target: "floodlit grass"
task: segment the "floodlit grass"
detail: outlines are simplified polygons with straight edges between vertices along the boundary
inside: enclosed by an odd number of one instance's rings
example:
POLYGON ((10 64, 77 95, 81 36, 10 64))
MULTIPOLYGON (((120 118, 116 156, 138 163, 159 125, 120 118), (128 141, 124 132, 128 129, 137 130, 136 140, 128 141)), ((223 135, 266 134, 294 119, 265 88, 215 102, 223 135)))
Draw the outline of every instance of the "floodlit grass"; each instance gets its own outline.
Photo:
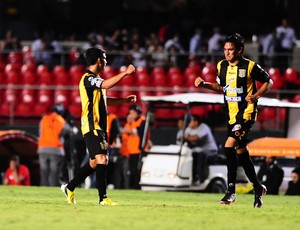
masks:
POLYGON ((118 202, 120 206, 98 206, 97 189, 76 189, 76 195, 77 205, 69 205, 60 188, 34 187, 18 187, 0 186, 0 230, 12 229, 16 230, 37 229, 50 230, 62 229, 66 230, 71 229, 83 230, 88 229, 124 229, 128 230, 139 229, 143 230, 180 229, 188 230, 193 229, 252 229, 286 229, 291 230, 300 228, 300 197, 276 196, 264 196, 264 206, 260 209, 253 209, 253 195, 239 194, 235 203, 231 205, 221 205, 217 202, 222 198, 222 194, 212 194, 181 192, 150 192, 130 190, 108 190, 109 197, 118 202))

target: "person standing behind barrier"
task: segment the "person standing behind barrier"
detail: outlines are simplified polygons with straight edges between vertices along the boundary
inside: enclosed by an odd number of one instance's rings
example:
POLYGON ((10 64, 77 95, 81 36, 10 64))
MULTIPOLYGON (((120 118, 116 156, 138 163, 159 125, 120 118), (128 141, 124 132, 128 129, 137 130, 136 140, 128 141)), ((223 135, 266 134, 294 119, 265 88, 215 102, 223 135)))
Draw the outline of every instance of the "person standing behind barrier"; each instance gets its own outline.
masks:
POLYGON ((292 65, 292 53, 294 48, 296 44, 297 39, 296 36, 295 31, 290 25, 289 27, 289 22, 285 17, 282 21, 280 26, 276 27, 276 36, 280 41, 280 53, 279 55, 280 63, 278 63, 281 68, 282 71, 284 71, 289 67, 292 65))
POLYGON ((29 186, 31 185, 31 181, 30 174, 29 170, 27 166, 23 164, 20 164, 20 161, 19 156, 15 155, 12 155, 9 162, 9 167, 6 171, 4 177, 4 185, 13 185, 17 186, 20 185, 29 186))
POLYGON ((39 131, 38 150, 37 150, 39 157, 41 179, 40 184, 42 186, 60 186, 59 180, 62 172, 62 168, 63 158, 65 154, 64 147, 64 136, 68 134, 71 130, 70 126, 65 120, 62 116, 65 110, 64 106, 60 104, 56 104, 53 108, 51 112, 44 115, 41 120, 39 126, 39 131))
POLYGON ((255 122, 257 115, 257 103, 259 98, 271 89, 273 82, 266 71, 253 61, 243 57, 244 47, 244 39, 240 34, 236 33, 226 37, 223 49, 225 58, 217 63, 217 77, 216 82, 206 82, 200 77, 195 78, 194 86, 201 87, 218 92, 224 93, 224 101, 226 106, 228 123, 227 130, 227 138, 224 145, 224 149, 227 162, 227 191, 224 197, 220 200, 220 204, 230 204, 236 200, 236 183, 238 163, 242 166, 248 178, 254 187, 254 208, 259 208, 263 206, 262 197, 266 192, 266 187, 259 182, 255 170, 254 166, 247 149, 247 145, 249 141, 248 134, 255 122), (262 83, 261 87, 257 90, 256 81, 262 83))
POLYGON ((140 189, 139 180, 140 182, 140 174, 141 166, 140 168, 141 160, 142 146, 142 141, 144 133, 145 125, 145 117, 141 114, 142 112, 139 106, 135 105, 132 105, 129 110, 129 115, 128 113, 130 123, 126 123, 122 133, 124 134, 124 133, 128 135, 127 138, 128 138, 127 143, 127 150, 129 154, 129 185, 131 189, 140 189))
POLYGON ((265 162, 259 169, 258 174, 258 178, 260 182, 266 186, 268 190, 268 194, 277 195, 279 194, 279 188, 283 180, 284 174, 284 172, 282 168, 278 165, 276 161, 276 157, 269 156, 265 158, 265 162))
POLYGON ((116 188, 121 188, 128 189, 130 188, 129 175, 129 162, 130 150, 134 146, 129 146, 133 144, 136 146, 134 142, 134 138, 138 138, 138 135, 133 133, 132 130, 132 122, 134 121, 134 117, 133 114, 128 113, 126 118, 126 122, 124 126, 125 127, 121 129, 121 146, 119 150, 120 155, 119 155, 117 163, 117 167, 115 179, 116 179, 116 188))
POLYGON ((218 148, 214 137, 209 126, 203 122, 202 123, 201 117, 197 115, 193 115, 191 120, 188 126, 184 132, 184 139, 188 144, 188 146, 192 149, 193 159, 193 184, 198 186, 202 182, 207 178, 205 171, 207 169, 208 157, 217 155, 218 148))

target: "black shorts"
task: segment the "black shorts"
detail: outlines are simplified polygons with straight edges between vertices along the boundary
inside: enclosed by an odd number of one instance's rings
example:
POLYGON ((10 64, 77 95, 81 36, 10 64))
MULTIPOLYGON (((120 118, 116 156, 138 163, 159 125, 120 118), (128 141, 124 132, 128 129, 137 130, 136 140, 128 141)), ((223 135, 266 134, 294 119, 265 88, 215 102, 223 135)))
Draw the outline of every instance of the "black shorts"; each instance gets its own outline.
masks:
POLYGON ((237 123, 231 124, 233 125, 228 125, 227 130, 227 135, 233 138, 237 141, 238 147, 239 148, 243 148, 247 146, 247 145, 250 141, 250 139, 248 139, 248 134, 252 127, 254 123, 254 121, 250 120, 249 121, 245 121, 245 122, 241 124, 237 123))
POLYGON ((108 146, 107 141, 107 137, 106 132, 104 132, 100 130, 95 130, 87 133, 83 136, 87 148, 89 152, 89 155, 91 159, 95 159, 95 155, 102 154, 108 154, 108 149, 107 151, 108 146))

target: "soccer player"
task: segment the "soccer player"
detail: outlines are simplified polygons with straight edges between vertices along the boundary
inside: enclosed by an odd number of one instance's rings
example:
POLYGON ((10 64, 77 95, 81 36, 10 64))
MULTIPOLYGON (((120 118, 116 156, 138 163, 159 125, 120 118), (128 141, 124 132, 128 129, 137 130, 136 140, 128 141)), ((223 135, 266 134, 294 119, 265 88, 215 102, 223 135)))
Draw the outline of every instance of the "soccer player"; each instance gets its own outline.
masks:
POLYGON ((88 68, 85 74, 83 75, 79 84, 80 95, 82 103, 81 128, 82 134, 88 150, 90 159, 88 163, 81 168, 75 178, 74 178, 67 184, 61 186, 61 190, 65 193, 69 204, 76 204, 74 190, 80 184, 90 175, 96 170, 96 179, 100 205, 115 205, 119 204, 107 197, 106 189, 107 185, 106 177, 108 160, 107 127, 107 106, 112 105, 119 105, 125 103, 136 103, 136 95, 129 95, 124 98, 112 98, 106 96, 106 90, 113 87, 125 77, 131 74, 135 71, 135 67, 130 64, 125 71, 118 74, 110 78, 106 79, 101 79, 101 73, 104 69, 107 63, 106 58, 106 52, 99 47, 97 46, 87 49, 85 57, 88 65, 88 68))
POLYGON ((266 192, 266 187, 259 182, 255 170, 254 166, 247 149, 247 145, 249 141, 247 137, 250 130, 255 122, 257 114, 257 102, 260 97, 269 91, 273 84, 267 72, 261 68, 258 64, 253 61, 243 57, 244 45, 244 38, 239 34, 235 33, 227 37, 223 46, 225 59, 217 63, 217 82, 214 83, 206 82, 201 78, 197 77, 194 83, 196 87, 203 87, 218 92, 223 92, 228 116, 227 141, 226 139, 224 149, 227 161, 227 190, 225 195, 220 201, 221 204, 229 204, 235 201, 236 197, 235 191, 238 161, 243 168, 248 178, 254 187, 254 207, 259 208, 263 205, 262 197, 266 192), (256 81, 262 83, 261 87, 257 90, 256 81))

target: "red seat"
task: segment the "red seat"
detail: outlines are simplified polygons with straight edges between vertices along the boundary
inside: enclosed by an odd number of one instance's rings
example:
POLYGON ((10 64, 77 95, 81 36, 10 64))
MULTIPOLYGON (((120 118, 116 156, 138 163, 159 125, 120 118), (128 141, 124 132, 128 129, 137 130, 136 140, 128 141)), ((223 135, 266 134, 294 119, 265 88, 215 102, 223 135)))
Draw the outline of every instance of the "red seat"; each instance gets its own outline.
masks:
POLYGON ((194 87, 194 83, 197 76, 191 73, 187 75, 186 74, 184 81, 184 86, 187 87, 194 87))
POLYGON ((10 103, 6 102, 7 103, 1 103, 0 106, 0 115, 4 116, 8 116, 13 115, 14 111, 14 105, 10 103))
POLYGON ((135 71, 137 75, 142 74, 149 74, 148 71, 149 70, 145 67, 138 66, 136 69, 136 71, 135 71))
POLYGON ((181 73, 174 73, 169 75, 168 84, 170 86, 177 86, 181 87, 183 86, 184 78, 181 73))
POLYGON ((46 113, 50 111, 51 111, 52 105, 51 106, 44 103, 36 103, 34 106, 33 111, 33 115, 36 116, 40 117, 44 115, 46 113))
POLYGON ((37 75, 37 80, 38 84, 43 85, 53 85, 54 80, 53 77, 52 73, 45 71, 37 75))
POLYGON ((262 129, 269 128, 275 128, 276 124, 276 108, 264 107, 259 111, 258 120, 260 124, 260 128, 262 129))
POLYGON ((28 84, 35 85, 37 83, 36 74, 37 73, 29 71, 22 74, 22 83, 24 84, 28 84))
POLYGON ((9 63, 5 66, 5 70, 4 70, 6 74, 10 72, 15 72, 19 73, 21 69, 22 65, 21 63, 9 63))
POLYGON ((56 85, 65 85, 70 84, 70 79, 68 73, 66 72, 60 71, 62 72, 58 72, 54 74, 53 73, 54 83, 56 85))
POLYGON ((154 67, 151 73, 152 77, 153 76, 157 74, 166 75, 167 74, 164 68, 162 67, 154 67))
POLYGON ((6 75, 2 72, 0 72, 0 85, 2 85, 6 84, 6 75))
POLYGON ((36 101, 35 94, 35 90, 29 87, 29 85, 25 85, 23 89, 21 90, 20 97, 20 102, 27 105, 29 107, 31 107, 36 101))
POLYGON ((191 108, 190 113, 193 115, 197 115, 201 117, 205 117, 207 116, 209 111, 208 108, 209 107, 203 106, 195 106, 191 108))
POLYGON ((81 65, 72 65, 69 69, 68 71, 70 76, 75 73, 78 73, 83 74, 85 71, 83 66, 81 65))
POLYGON ((168 70, 168 74, 167 72, 168 76, 172 76, 173 74, 180 75, 181 75, 181 71, 179 67, 170 67, 168 70))
POLYGON ((6 63, 4 61, 0 60, 0 72, 4 72, 5 71, 6 63))
POLYGON ((296 94, 294 97, 293 95, 292 102, 299 103, 300 103, 300 94, 296 94))
POLYGON ((71 97, 72 102, 71 104, 75 103, 76 104, 81 104, 81 100, 79 90, 75 89, 77 90, 71 90, 70 95, 70 99, 71 97))
POLYGON ((41 89, 37 91, 37 94, 36 99, 37 103, 45 105, 45 107, 49 107, 53 105, 54 101, 53 103, 53 91, 49 89, 45 88, 41 88, 41 89))
POLYGON ((34 111, 31 106, 30 106, 26 103, 19 103, 16 105, 15 114, 17 116, 26 117, 34 115, 34 111))
POLYGON ((77 118, 80 118, 81 116, 82 111, 81 104, 79 103, 74 103, 70 104, 68 108, 70 113, 77 118))
POLYGON ((59 86, 54 92, 54 103, 57 104, 62 104, 66 107, 68 107, 69 103, 69 91, 65 89, 61 88, 60 90, 59 86))
POLYGON ((285 84, 285 80, 281 75, 273 74, 275 75, 270 75, 271 79, 273 80, 273 84, 272 89, 283 89, 285 84))
POLYGON ((21 68, 21 74, 24 74, 28 72, 36 72, 36 65, 33 63, 26 63, 28 64, 23 64, 21 68))
POLYGON ((117 71, 111 66, 106 66, 101 74, 101 77, 105 79, 110 78, 113 76, 115 76, 117 71))
POLYGON ((167 83, 167 78, 166 74, 158 72, 158 73, 153 74, 152 79, 152 85, 153 87, 162 86, 166 86, 168 82, 167 83))
POLYGON ((151 78, 148 73, 147 73, 141 72, 143 73, 136 74, 136 79, 137 83, 136 81, 137 84, 135 85, 140 86, 150 86, 151 78))
POLYGON ((54 78, 54 84, 59 85, 66 85, 68 84, 70 80, 67 72, 65 66, 61 65, 56 65, 53 69, 52 73, 54 78))
POLYGON ((155 112, 155 119, 170 119, 171 114, 172 116, 172 111, 170 109, 162 108, 158 108, 160 109, 156 109, 155 112))
POLYGON ((50 73, 50 71, 47 65, 40 64, 42 65, 38 65, 36 71, 37 71, 37 75, 41 75, 43 73, 50 73))
POLYGON ((284 74, 284 78, 287 82, 292 83, 296 83, 300 80, 298 72, 295 68, 287 68, 284 74))
POLYGON ((186 69, 184 71, 184 75, 185 77, 189 75, 193 75, 194 77, 195 79, 195 77, 200 75, 202 70, 201 66, 197 64, 193 64, 195 63, 188 65, 186 69))
POLYGON ((216 75, 212 73, 206 73, 208 74, 204 74, 202 77, 203 80, 207 82, 215 83, 216 81, 216 75))
POLYGON ((4 103, 8 102, 9 103, 13 103, 18 102, 19 98, 19 91, 21 91, 10 86, 8 86, 4 91, 4 103))
POLYGON ((207 64, 203 67, 202 72, 203 73, 201 73, 203 77, 208 74, 216 75, 217 73, 217 69, 215 64, 209 63, 205 63, 207 64))
POLYGON ((7 72, 6 75, 6 84, 16 84, 21 83, 21 74, 17 72, 13 71, 9 72, 7 72))

